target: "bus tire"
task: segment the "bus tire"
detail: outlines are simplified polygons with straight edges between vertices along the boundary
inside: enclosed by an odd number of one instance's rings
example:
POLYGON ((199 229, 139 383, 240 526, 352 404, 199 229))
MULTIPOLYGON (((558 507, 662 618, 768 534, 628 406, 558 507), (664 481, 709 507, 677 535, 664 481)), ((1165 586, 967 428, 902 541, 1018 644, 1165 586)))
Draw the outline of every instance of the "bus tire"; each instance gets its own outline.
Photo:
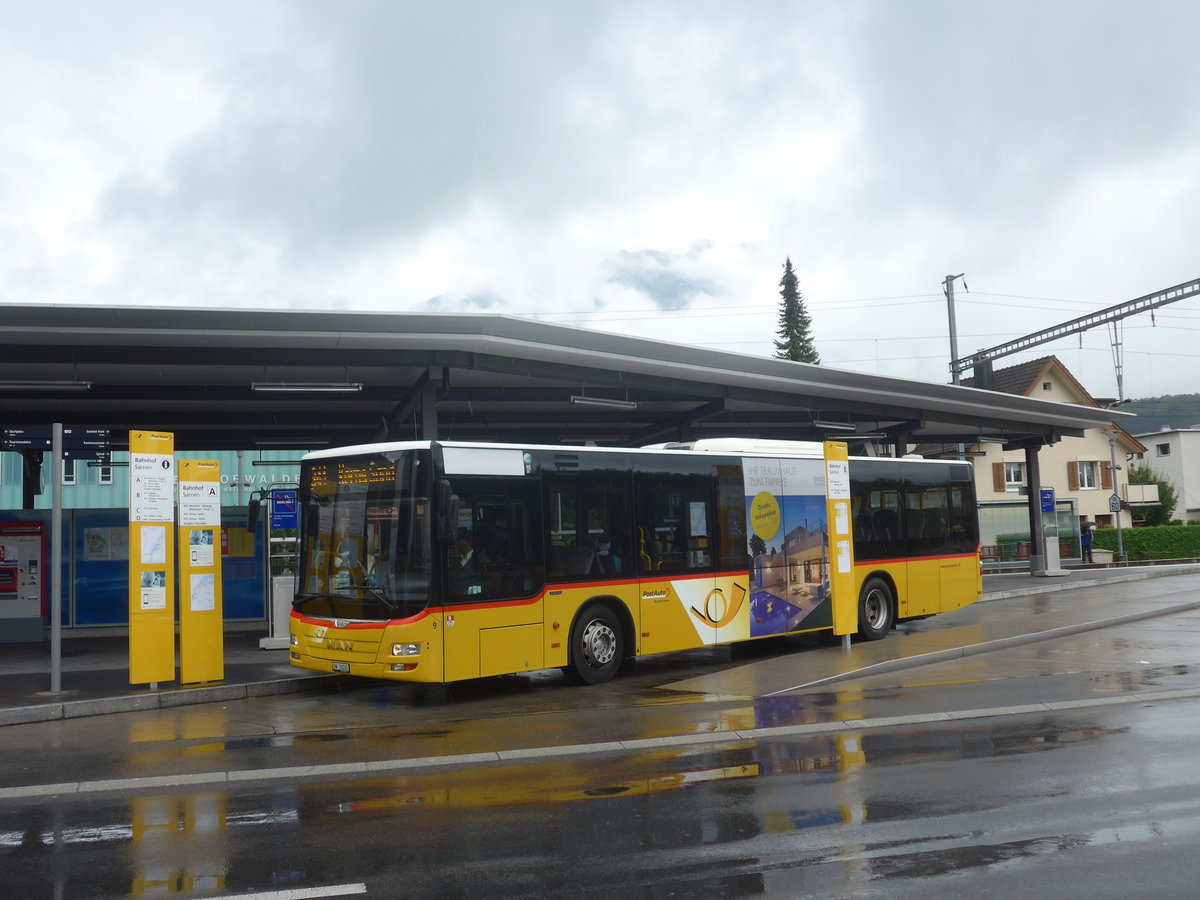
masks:
POLYGON ((598 684, 611 680, 621 665, 624 654, 624 633, 617 616, 608 605, 602 603, 589 606, 578 616, 572 628, 567 666, 563 670, 569 677, 586 684, 598 684))
POLYGON ((895 623, 895 600, 891 587, 883 578, 871 577, 862 586, 859 602, 859 624, 858 637, 864 640, 876 641, 885 638, 895 623))

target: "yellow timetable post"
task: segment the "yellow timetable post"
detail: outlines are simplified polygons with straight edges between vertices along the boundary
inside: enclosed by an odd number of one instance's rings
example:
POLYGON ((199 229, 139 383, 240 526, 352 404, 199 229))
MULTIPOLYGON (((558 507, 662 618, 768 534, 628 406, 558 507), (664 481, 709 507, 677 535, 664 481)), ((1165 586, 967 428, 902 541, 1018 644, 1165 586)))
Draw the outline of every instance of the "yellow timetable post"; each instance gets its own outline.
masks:
POLYGON ((180 460, 178 478, 180 607, 180 683, 219 681, 223 679, 223 615, 220 542, 221 508, 220 463, 210 460, 180 460))
POLYGON ((850 635, 858 630, 858 605, 855 587, 851 499, 848 453, 848 446, 845 442, 827 441, 823 443, 826 471, 826 495, 828 528, 829 578, 833 616, 833 630, 835 635, 850 635))
POLYGON ((175 643, 174 610, 175 576, 174 535, 175 507, 173 433, 130 431, 129 436, 129 624, 130 684, 152 684, 175 680, 175 643))

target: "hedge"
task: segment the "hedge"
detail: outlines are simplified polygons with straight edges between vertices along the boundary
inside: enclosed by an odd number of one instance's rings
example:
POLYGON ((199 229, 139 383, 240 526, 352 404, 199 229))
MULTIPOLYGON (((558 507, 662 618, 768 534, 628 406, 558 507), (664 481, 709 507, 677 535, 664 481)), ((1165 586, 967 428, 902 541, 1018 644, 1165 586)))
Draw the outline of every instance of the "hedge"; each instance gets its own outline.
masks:
MULTIPOLYGON (((1127 560, 1200 558, 1200 528, 1168 525, 1120 529, 1127 560)), ((1117 530, 1112 528, 1096 528, 1094 532, 1093 544, 1094 548, 1117 551, 1117 530)))

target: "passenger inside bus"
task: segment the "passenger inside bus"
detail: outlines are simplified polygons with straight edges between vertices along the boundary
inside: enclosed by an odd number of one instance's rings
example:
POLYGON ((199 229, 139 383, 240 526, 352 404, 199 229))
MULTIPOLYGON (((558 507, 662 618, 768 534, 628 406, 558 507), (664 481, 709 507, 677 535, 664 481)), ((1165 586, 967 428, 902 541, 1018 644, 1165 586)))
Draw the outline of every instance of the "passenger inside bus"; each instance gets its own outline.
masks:
POLYGON ((480 592, 474 549, 468 533, 460 530, 453 553, 447 554, 447 589, 454 594, 463 595, 480 592))
POLYGON ((604 532, 597 539, 597 559, 601 571, 607 574, 621 573, 623 567, 621 559, 614 547, 613 541, 608 532, 604 532))
POLYGON ((502 509, 494 511, 489 520, 479 524, 476 535, 476 545, 482 562, 491 563, 506 563, 512 559, 512 540, 510 536, 507 513, 502 509))

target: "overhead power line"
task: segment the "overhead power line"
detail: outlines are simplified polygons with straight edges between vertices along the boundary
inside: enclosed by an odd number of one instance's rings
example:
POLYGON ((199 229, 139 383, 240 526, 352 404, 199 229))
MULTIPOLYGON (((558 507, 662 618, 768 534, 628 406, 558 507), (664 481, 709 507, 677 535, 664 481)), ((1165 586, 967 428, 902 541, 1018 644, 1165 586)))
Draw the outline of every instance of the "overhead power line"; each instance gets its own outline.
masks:
POLYGON ((968 357, 951 361, 951 370, 957 383, 960 372, 969 367, 984 367, 984 373, 989 371, 992 360, 1102 325, 1110 327, 1112 351, 1116 373, 1118 401, 1123 401, 1123 372, 1120 321, 1129 316, 1150 310, 1153 318, 1154 309, 1200 294, 1200 279, 1195 279, 1163 290, 1080 317, 1061 324, 976 353, 968 357))

